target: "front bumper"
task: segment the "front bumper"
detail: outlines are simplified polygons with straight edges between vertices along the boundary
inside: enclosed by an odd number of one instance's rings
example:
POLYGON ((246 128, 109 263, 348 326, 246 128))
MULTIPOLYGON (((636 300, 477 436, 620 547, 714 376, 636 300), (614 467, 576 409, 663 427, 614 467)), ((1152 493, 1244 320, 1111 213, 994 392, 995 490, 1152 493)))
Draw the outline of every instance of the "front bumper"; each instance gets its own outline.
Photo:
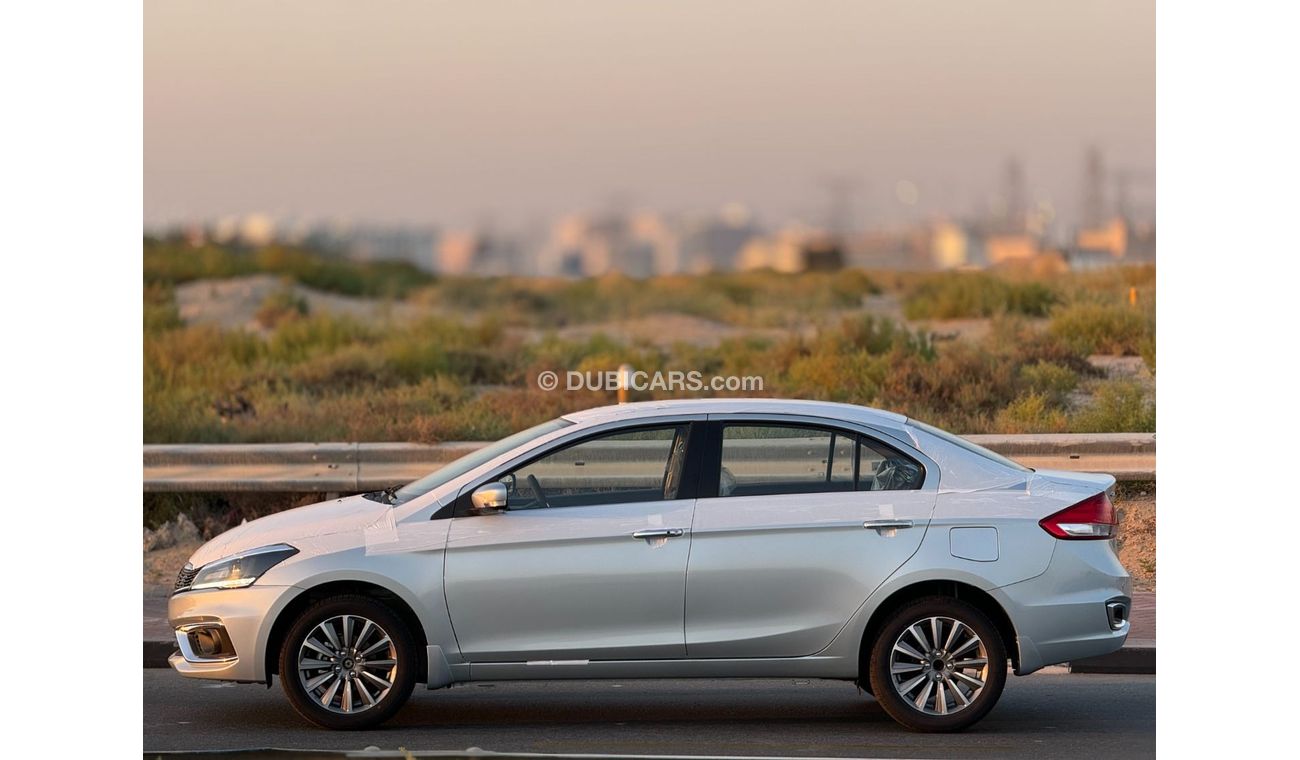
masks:
POLYGON ((178 651, 169 658, 170 667, 187 677, 254 682, 266 682, 266 649, 272 624, 278 614, 299 589, 288 586, 260 586, 255 584, 246 588, 181 592, 171 597, 168 606, 168 620, 176 634, 178 651))
POLYGON ((1019 659, 1015 673, 1025 675, 1048 665, 1108 654, 1122 648, 1129 632, 1128 614, 1131 607, 1131 580, 1106 541, 1059 541, 1047 570, 1037 577, 992 590, 992 594, 1008 613, 1016 630, 1019 659))

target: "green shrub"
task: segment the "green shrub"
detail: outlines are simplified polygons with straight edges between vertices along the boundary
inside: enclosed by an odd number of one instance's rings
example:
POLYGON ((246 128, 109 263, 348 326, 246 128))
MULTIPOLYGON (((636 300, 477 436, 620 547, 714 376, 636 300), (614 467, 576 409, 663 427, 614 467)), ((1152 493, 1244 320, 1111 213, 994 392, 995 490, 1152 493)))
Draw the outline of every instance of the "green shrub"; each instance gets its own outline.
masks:
POLYGON ((874 354, 884 354, 896 348, 906 353, 919 355, 925 358, 933 358, 935 354, 932 338, 928 333, 911 330, 891 320, 871 315, 861 317, 846 318, 840 322, 839 332, 848 346, 874 354))
POLYGON ((669 275, 636 280, 619 274, 576 280, 506 277, 479 278, 471 277, 446 278, 412 296, 415 301, 464 312, 490 310, 508 324, 553 327, 648 317, 665 313, 682 314, 741 326, 786 325, 793 317, 804 318, 809 314, 860 307, 863 296, 881 291, 872 278, 858 269, 835 273, 783 274, 769 271, 716 274, 698 276, 669 275))
POLYGON ((1067 415, 1045 394, 1031 391, 1018 397, 997 413, 994 425, 996 432, 1009 434, 1030 433, 1051 433, 1066 432, 1068 425, 1067 415))
POLYGON ((1155 432, 1155 403, 1142 384, 1131 380, 1110 380, 1101 382, 1097 385, 1090 404, 1074 415, 1070 427, 1073 432, 1085 433, 1108 432, 1155 432))
POLYGON ((174 329, 183 325, 176 305, 172 288, 166 284, 158 283, 145 284, 143 316, 144 330, 146 334, 174 329))
POLYGON ((1050 309, 1057 301, 1057 296, 1054 290, 1039 282, 1027 282, 1023 283, 1008 283, 1007 288, 1005 312, 1032 317, 1043 317, 1047 315, 1050 309))
POLYGON ((285 368, 283 377, 289 384, 311 390, 322 389, 333 389, 341 391, 363 390, 369 388, 388 388, 401 383, 402 379, 392 364, 378 351, 368 345, 356 343, 341 347, 337 350, 306 358, 285 368))
POLYGON ((878 405, 960 432, 971 432, 986 427, 993 415, 1014 398, 1017 372, 1014 365, 974 346, 964 343, 954 343, 945 346, 932 361, 896 350, 891 356, 889 366, 882 384, 878 405))
POLYGON ((286 286, 271 293, 263 300, 255 314, 255 320, 263 327, 269 329, 274 328, 284 321, 298 318, 307 315, 309 311, 309 305, 305 298, 298 294, 290 287, 286 286))
POLYGON ((1059 308, 1053 312, 1050 327, 1051 333, 1065 342, 1075 351, 1085 354, 1140 355, 1144 343, 1154 332, 1154 314, 1123 304, 1107 304, 1083 302, 1059 308))
POLYGON ((1022 366, 1020 370, 1020 379, 1028 388, 1030 392, 1045 399, 1058 406, 1064 403, 1067 397, 1078 385, 1079 377, 1073 370, 1051 361, 1041 360, 1034 364, 1022 366))
POLYGON ((1045 284, 1038 282, 1012 282, 984 273, 951 272, 929 277, 911 290, 904 299, 904 314, 909 319, 946 319, 987 317, 1007 313, 1043 318, 1058 299, 1056 292, 1045 284))
POLYGON ((222 279, 257 273, 256 263, 248 256, 238 254, 226 248, 211 246, 195 248, 176 242, 163 242, 146 239, 143 248, 143 273, 145 283, 177 284, 197 279, 215 278, 222 279))
POLYGON ((270 246, 251 252, 215 246, 194 248, 183 243, 145 239, 143 261, 145 283, 177 284, 198 279, 222 279, 261 273, 283 275, 301 284, 321 290, 356 296, 400 298, 433 282, 433 277, 409 263, 387 261, 357 262, 285 246, 270 246))
POLYGON ((273 361, 290 363, 301 361, 311 356, 338 350, 344 346, 360 342, 369 343, 377 340, 379 331, 354 318, 329 314, 314 314, 303 318, 286 321, 278 325, 266 345, 266 355, 273 361))
POLYGON ((1156 281, 1156 269, 1154 264, 1144 264, 1108 267, 1084 272, 1071 273, 1067 277, 1068 281, 1076 292, 1098 297, 1109 296, 1117 301, 1126 299, 1129 288, 1134 286, 1139 292, 1139 302, 1146 300, 1141 295, 1154 293, 1156 281))
POLYGON ((863 350, 850 353, 818 353, 799 357, 792 361, 782 376, 777 377, 779 394, 785 396, 851 403, 868 404, 878 394, 880 373, 877 369, 878 359, 863 350))

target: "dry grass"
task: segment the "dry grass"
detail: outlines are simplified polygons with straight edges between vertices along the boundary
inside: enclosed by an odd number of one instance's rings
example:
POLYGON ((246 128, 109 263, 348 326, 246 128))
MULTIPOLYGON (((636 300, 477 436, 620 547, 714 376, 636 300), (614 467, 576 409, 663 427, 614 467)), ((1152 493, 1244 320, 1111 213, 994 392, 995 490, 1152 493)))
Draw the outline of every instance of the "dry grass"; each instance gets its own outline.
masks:
MULTIPOLYGON (((611 393, 541 393, 534 384, 542 370, 611 370, 625 362, 647 372, 676 370, 764 378, 763 395, 833 400, 890 408, 962 432, 1148 431, 1155 426, 1151 382, 1104 377, 1087 360, 1095 350, 1143 354, 1154 365, 1153 269, 1035 278, 1025 272, 924 274, 849 271, 792 275, 764 272, 634 279, 616 275, 587 280, 431 278, 405 269, 349 263, 282 248, 240 252, 146 244, 145 387, 145 442, 420 441, 493 438, 567 410, 612 402, 611 393), (266 302, 260 332, 181 323, 171 285, 201 276, 236 277, 252 272, 268 273, 335 292, 404 294, 440 316, 397 319, 309 310, 287 289, 266 302), (942 340, 944 322, 921 327, 874 313, 883 288, 892 302, 926 300, 928 314, 1000 314, 954 339, 942 340), (1142 309, 1126 304, 1129 286, 1140 289, 1142 309), (718 327, 714 340, 701 340, 702 325, 718 327), (1014 317, 1051 312, 1049 319, 1014 317)), ((658 392, 644 398, 692 394, 658 392)))
POLYGON ((196 541, 161 549, 143 552, 143 582, 145 591, 160 593, 170 591, 175 584, 178 572, 202 543, 196 541))
POLYGON ((1126 486, 1119 491, 1115 503, 1116 508, 1120 510, 1119 555, 1121 562, 1133 579, 1134 590, 1145 591, 1154 591, 1156 582, 1156 510, 1155 483, 1126 486))

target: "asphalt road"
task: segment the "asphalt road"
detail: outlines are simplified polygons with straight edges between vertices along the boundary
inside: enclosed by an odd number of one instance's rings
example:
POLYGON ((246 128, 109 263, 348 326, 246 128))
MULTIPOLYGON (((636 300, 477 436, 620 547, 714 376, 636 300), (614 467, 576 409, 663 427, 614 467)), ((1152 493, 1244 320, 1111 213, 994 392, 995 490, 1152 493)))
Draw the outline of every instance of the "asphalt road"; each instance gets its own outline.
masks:
POLYGON ((329 732, 308 727, 292 710, 278 686, 230 685, 184 679, 169 670, 144 670, 144 747, 146 751, 278 748, 360 750, 372 745, 384 750, 462 750, 472 747, 501 752, 801 756, 879 758, 950 758, 1147 757, 1155 755, 1156 676, 1083 675, 1048 672, 1009 680, 998 707, 975 728, 959 735, 912 734, 895 725, 873 700, 847 683, 793 680, 581 681, 471 684, 438 691, 417 690, 401 713, 379 729, 366 732, 329 732))

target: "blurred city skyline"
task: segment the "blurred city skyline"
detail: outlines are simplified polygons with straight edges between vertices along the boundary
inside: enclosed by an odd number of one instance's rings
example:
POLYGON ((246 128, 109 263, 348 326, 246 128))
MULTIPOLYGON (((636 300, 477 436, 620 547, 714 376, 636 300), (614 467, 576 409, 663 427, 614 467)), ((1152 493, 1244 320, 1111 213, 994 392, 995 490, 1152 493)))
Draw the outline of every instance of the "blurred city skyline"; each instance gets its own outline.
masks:
POLYGON ((568 214, 650 210, 679 215, 743 208, 772 229, 796 222, 845 231, 900 227, 936 218, 980 219, 1031 212, 1059 239, 1117 213, 1144 221, 1154 220, 1155 114, 1154 7, 1149 1, 1061 5, 1025 2, 383 3, 148 2, 145 15, 145 229, 260 214, 272 219, 512 230, 546 227, 568 214))

